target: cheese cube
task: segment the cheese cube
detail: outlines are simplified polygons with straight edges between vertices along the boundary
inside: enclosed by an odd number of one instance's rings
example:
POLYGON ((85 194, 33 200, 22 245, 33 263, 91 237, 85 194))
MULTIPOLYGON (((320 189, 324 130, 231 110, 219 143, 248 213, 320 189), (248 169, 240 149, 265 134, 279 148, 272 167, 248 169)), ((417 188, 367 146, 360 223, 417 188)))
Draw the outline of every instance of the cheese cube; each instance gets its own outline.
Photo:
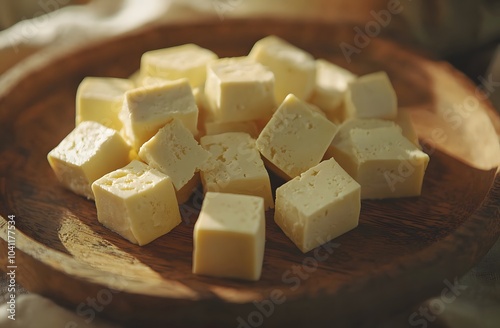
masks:
POLYGON ((124 125, 123 132, 126 138, 136 151, 139 149, 143 143, 147 141, 158 132, 159 129, 174 118, 179 119, 193 135, 197 134, 198 109, 191 89, 186 79, 183 79, 135 89, 126 92, 124 105, 120 115, 124 125))
POLYGON ((346 113, 348 117, 366 118, 395 119, 397 115, 397 97, 394 89, 388 76, 385 72, 378 72, 362 76, 351 82, 345 96, 346 113))
POLYGON ((202 182, 205 191, 252 195, 264 198, 264 209, 273 208, 274 204, 269 176, 266 170, 259 153, 255 146, 255 140, 251 138, 249 134, 238 132, 230 132, 216 135, 202 137, 200 141, 202 147, 211 152, 211 164, 210 169, 202 170, 201 174, 202 182))
POLYGON ((90 199, 94 198, 91 188, 91 184, 97 179, 105 174, 125 165, 129 162, 129 156, 130 148, 117 131, 106 127, 96 122, 89 121, 85 121, 80 124, 61 141, 57 147, 50 151, 47 158, 49 163, 62 185, 76 193, 90 199))
POLYGON ((314 110, 310 106, 293 95, 286 96, 286 98, 261 132, 256 142, 257 148, 261 153, 272 165, 278 169, 277 173, 283 176, 287 179, 293 178, 310 168, 318 164, 321 160, 332 140, 337 130, 336 125, 327 120, 323 115, 314 110))
POLYGON ((183 78, 187 78, 192 88, 197 87, 205 82, 206 74, 206 64, 218 58, 216 54, 209 50, 200 47, 194 44, 186 44, 169 48, 150 51, 143 54, 141 58, 141 70, 143 74, 162 78, 170 80, 174 80, 183 78))
POLYGON ((265 243, 265 221, 264 202, 261 197, 221 193, 208 192, 205 197, 199 217, 194 227, 193 240, 194 247, 193 256, 193 273, 208 276, 232 278, 256 281, 260 279, 263 262, 265 243))
POLYGON ((359 119, 353 118, 345 121, 339 126, 338 131, 327 150, 324 157, 326 159, 333 157, 343 166, 344 161, 348 161, 352 147, 350 139, 350 131, 355 128, 366 129, 371 129, 381 127, 398 127, 393 121, 377 119, 359 119), (342 160, 338 158, 342 156, 342 160))
POLYGON ((207 121, 209 122, 204 122, 204 129, 206 135, 213 135, 220 134, 228 132, 241 132, 248 133, 252 138, 257 138, 260 132, 256 122, 255 121, 235 122, 213 122, 207 121))
POLYGON ((345 148, 344 153, 338 157, 334 149, 334 156, 348 173, 361 185, 361 199, 375 199, 405 197, 416 196, 420 195, 425 171, 430 158, 401 134, 401 128, 392 126, 370 129, 354 128, 350 130, 350 149, 345 148))
POLYGON ((138 87, 145 87, 156 86, 160 85, 167 84, 173 80, 169 80, 162 78, 146 75, 142 75, 138 78, 136 83, 138 87))
POLYGON ((276 206, 274 219, 277 224, 301 251, 305 253, 324 243, 345 233, 358 225, 361 204, 360 197, 360 185, 346 173, 334 159, 330 159, 317 165, 279 187, 276 191, 276 206))
POLYGON ((180 120, 175 119, 169 122, 154 135, 150 140, 143 144, 138 153, 140 158, 152 167, 167 175, 172 179, 175 189, 179 191, 183 187, 191 180, 196 172, 205 165, 211 154, 205 150, 199 145, 190 132, 182 123, 180 120))
POLYGON ((274 77, 273 73, 262 65, 246 57, 241 57, 237 58, 226 58, 211 62, 207 66, 207 77, 205 87, 205 96, 208 104, 214 116, 215 120, 223 122, 245 121, 254 120, 271 115, 275 108, 274 91, 274 77))
POLYGON ((110 78, 90 77, 85 77, 77 89, 76 100, 76 126, 84 121, 92 121, 97 122, 105 126, 119 131, 122 127, 122 123, 118 117, 122 107, 125 92, 133 88, 135 83, 127 79, 110 78))
POLYGON ((322 59, 316 59, 316 80, 314 89, 311 97, 309 101, 313 104, 317 106, 326 113, 330 120, 339 122, 343 121, 345 116, 344 109, 344 101, 345 93, 350 83, 358 77, 346 69, 322 59))
POLYGON ((275 36, 269 36, 256 42, 248 56, 254 59, 270 69, 274 73, 275 81, 275 88, 274 92, 277 103, 281 103, 288 94, 292 93, 302 100, 308 100, 314 88, 316 76, 316 64, 313 56, 303 50, 296 47, 282 39, 275 36))
POLYGON ((135 244, 142 246, 169 232, 181 222, 180 214, 173 186, 169 177, 139 161, 133 161, 124 167, 109 173, 92 183, 92 189, 95 195, 98 219, 100 223, 135 244))

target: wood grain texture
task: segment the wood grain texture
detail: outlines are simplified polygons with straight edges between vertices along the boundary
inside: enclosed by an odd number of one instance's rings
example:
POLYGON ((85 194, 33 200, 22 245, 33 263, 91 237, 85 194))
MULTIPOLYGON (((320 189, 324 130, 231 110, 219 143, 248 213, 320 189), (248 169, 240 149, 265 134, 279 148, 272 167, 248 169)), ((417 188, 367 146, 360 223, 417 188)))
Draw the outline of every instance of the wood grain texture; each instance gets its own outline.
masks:
MULTIPOLYGON (((489 249, 500 233, 499 208, 500 180, 496 175, 498 137, 489 119, 500 120, 486 99, 478 99, 477 107, 457 125, 443 117, 443 110, 472 96, 476 99, 474 86, 448 65, 424 59, 386 40, 375 39, 348 64, 339 48, 340 41, 353 42, 352 27, 310 23, 242 20, 204 23, 193 26, 161 26, 145 29, 123 37, 60 55, 54 60, 46 61, 50 54, 42 54, 0 81, 0 231, 0 264, 6 267, 6 216, 16 214, 18 281, 29 290, 48 296, 74 309, 89 297, 96 298, 113 290, 112 301, 104 307, 102 314, 126 324, 139 326, 168 323, 172 326, 238 326, 237 317, 246 319, 256 308, 254 301, 260 302, 278 294, 283 303, 275 306, 272 315, 264 318, 264 326, 372 326, 377 320, 421 301, 444 288, 443 279, 452 280, 466 271, 489 249), (125 77, 138 69, 140 55, 147 50, 193 42, 212 50, 221 56, 246 55, 255 41, 269 34, 276 34, 311 52, 314 56, 326 58, 359 74, 386 69, 394 84, 402 107, 411 110, 425 149, 431 156, 421 197, 395 200, 363 201, 359 227, 335 240, 328 246, 303 255, 272 221, 272 212, 267 213, 266 247, 262 279, 253 283, 191 275, 192 247, 192 229, 203 198, 200 191, 181 210, 184 222, 170 233, 143 247, 132 245, 97 223, 95 204, 61 188, 46 161, 46 154, 74 127, 74 104, 77 84, 87 75, 125 77), (481 123, 481 134, 472 128, 481 123), (436 138, 436 128, 445 136, 436 138)), ((274 186, 283 183, 277 178, 273 178, 274 186)))

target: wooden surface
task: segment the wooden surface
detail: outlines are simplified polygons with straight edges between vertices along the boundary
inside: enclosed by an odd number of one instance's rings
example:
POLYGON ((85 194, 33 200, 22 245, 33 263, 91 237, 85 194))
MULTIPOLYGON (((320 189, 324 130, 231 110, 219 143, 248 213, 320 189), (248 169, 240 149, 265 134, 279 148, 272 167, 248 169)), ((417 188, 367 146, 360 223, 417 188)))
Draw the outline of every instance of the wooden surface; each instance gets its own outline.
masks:
MULTIPOLYGON (((409 307, 442 290, 444 279, 452 280, 466 271, 483 256, 500 234, 499 215, 500 179, 495 176, 499 160, 498 137, 493 126, 499 127, 500 120, 489 104, 479 99, 474 110, 450 112, 453 105, 476 99, 474 86, 448 65, 424 59, 387 41, 374 39, 348 65, 338 46, 341 41, 353 42, 352 28, 332 25, 266 21, 226 21, 189 26, 156 27, 70 53, 63 53, 55 60, 46 61, 52 54, 42 54, 0 81, 0 210, 1 249, 6 250, 6 216, 16 214, 18 282, 30 290, 50 297, 76 310, 89 296, 105 302, 101 314, 129 325, 168 323, 173 326, 238 326, 237 317, 259 319, 254 301, 261 302, 278 295, 283 304, 275 305, 271 315, 262 317, 266 326, 312 325, 370 327, 381 318, 409 307), (384 69, 390 75, 399 97, 400 106, 412 111, 424 148, 431 156, 421 197, 395 200, 363 201, 359 227, 333 241, 330 247, 302 254, 272 221, 272 211, 267 214, 267 238, 262 279, 253 283, 191 275, 192 247, 192 229, 202 201, 199 192, 181 210, 185 221, 170 233, 143 247, 132 245, 97 223, 95 204, 63 189, 57 182, 46 160, 46 155, 74 126, 74 99, 78 83, 87 75, 125 77, 138 69, 140 55, 147 50, 192 42, 213 50, 221 56, 245 55, 255 41, 269 34, 277 34, 306 49, 316 56, 326 58, 359 74, 384 69)), ((6 252, 2 251, 0 257, 2 270, 6 267, 6 252)), ((282 182, 274 179, 275 186, 282 182)))

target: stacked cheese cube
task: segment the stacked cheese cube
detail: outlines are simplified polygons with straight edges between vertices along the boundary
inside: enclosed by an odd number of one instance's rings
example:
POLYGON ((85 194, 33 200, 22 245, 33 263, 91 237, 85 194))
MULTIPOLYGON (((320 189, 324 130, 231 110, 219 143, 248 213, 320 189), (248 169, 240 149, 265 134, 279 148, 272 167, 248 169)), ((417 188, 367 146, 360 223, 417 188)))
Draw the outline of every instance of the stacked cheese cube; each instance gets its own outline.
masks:
POLYGON ((193 272, 197 274, 253 280, 260 279, 264 256, 265 234, 265 211, 274 208, 274 221, 302 252, 306 252, 358 226, 362 198, 392 198, 420 195, 423 177, 429 158, 420 149, 408 114, 398 110, 396 94, 386 73, 378 72, 360 77, 323 59, 316 59, 310 54, 275 36, 269 36, 257 42, 246 57, 220 58, 211 51, 192 44, 151 51, 143 54, 140 70, 129 79, 103 78, 86 78, 77 90, 77 127, 47 157, 61 183, 76 193, 95 200, 99 222, 135 244, 144 245, 172 230, 181 220, 177 203, 185 203, 201 181, 205 195, 199 218, 194 227, 193 272), (268 169, 285 180, 273 196, 268 169))

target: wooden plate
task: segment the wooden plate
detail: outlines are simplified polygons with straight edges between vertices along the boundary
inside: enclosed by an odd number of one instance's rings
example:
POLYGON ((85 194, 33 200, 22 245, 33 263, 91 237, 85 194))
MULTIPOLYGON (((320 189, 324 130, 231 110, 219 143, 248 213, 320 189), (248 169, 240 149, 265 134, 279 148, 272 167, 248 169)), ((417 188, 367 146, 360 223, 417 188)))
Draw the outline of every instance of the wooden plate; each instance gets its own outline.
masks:
MULTIPOLYGON (((16 215, 17 279, 26 288, 66 304, 86 319, 97 312, 127 324, 149 324, 233 326, 282 325, 370 326, 380 318, 408 307, 445 288, 444 279, 452 280, 472 267, 491 246, 500 233, 499 212, 500 180, 495 176, 500 156, 496 131, 500 121, 497 115, 470 82, 448 65, 422 58, 388 41, 374 39, 347 62, 339 47, 340 42, 353 43, 352 27, 315 23, 244 20, 202 23, 194 26, 163 26, 150 28, 68 53, 60 49, 55 58, 43 53, 4 77, 0 84, 0 156, 1 188, 0 202, 2 249, 6 249, 7 215, 16 215), (125 77, 138 69, 140 55, 147 50, 192 42, 211 49, 221 56, 245 56, 255 41, 269 34, 276 34, 311 52, 314 56, 326 58, 359 74, 382 70, 388 72, 396 88, 401 106, 411 111, 424 147, 431 157, 421 197, 380 201, 363 201, 359 227, 325 247, 303 254, 279 230, 268 213, 267 240, 262 279, 254 283, 197 276, 191 274, 193 224, 201 201, 199 193, 182 210, 185 221, 171 233, 144 247, 132 245, 97 223, 94 204, 63 189, 57 182, 46 161, 46 154, 74 127, 74 101, 77 84, 87 75, 125 77), (96 300, 97 306, 92 309, 88 298, 96 300)), ((1 267, 7 268, 6 252, 1 251, 1 267)))

